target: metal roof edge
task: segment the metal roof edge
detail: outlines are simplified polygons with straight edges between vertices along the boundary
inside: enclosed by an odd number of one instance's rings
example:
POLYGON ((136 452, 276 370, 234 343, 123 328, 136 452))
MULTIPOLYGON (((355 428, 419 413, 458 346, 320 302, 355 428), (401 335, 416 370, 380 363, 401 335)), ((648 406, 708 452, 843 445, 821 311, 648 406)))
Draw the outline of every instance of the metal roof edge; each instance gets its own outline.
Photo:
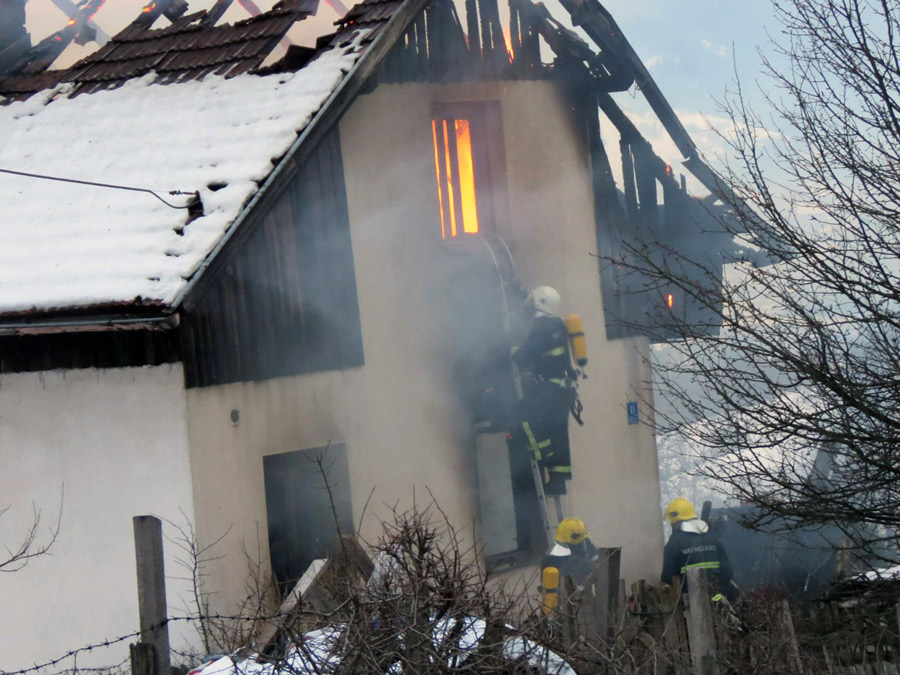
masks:
POLYGON ((63 317, 52 319, 5 321, 0 320, 0 336, 19 336, 64 333, 97 332, 129 330, 167 330, 177 328, 181 322, 178 313, 153 316, 109 316, 63 317))
POLYGON ((259 202, 279 183, 289 180, 305 158, 302 152, 305 148, 308 154, 347 110, 394 45, 419 13, 425 9, 430 0, 405 0, 323 104, 261 186, 246 205, 223 236, 172 301, 170 307, 177 308, 182 306, 189 311, 194 307, 205 285, 211 283, 224 265, 222 251, 234 241, 235 245, 248 235, 249 227, 241 227, 251 215, 259 202))

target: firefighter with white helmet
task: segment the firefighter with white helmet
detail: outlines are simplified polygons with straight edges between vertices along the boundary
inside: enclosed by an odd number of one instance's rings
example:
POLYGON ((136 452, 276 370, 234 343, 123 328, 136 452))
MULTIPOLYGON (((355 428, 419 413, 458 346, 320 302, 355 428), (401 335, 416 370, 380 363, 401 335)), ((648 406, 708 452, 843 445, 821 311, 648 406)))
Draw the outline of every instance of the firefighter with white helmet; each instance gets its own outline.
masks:
MULTIPOLYGON (((661 579, 665 584, 671 584, 674 577, 679 576, 683 578, 689 568, 702 568, 707 570, 711 579, 719 592, 714 594, 712 599, 717 601, 722 599, 722 593, 728 592, 731 588, 732 569, 726 551, 714 533, 709 530, 709 525, 698 517, 692 504, 684 498, 676 498, 666 507, 665 517, 672 527, 672 533, 664 549, 664 558, 661 579)), ((681 586, 686 592, 686 583, 681 586)))
POLYGON ((541 313, 549 315, 555 315, 561 302, 561 298, 558 292, 550 286, 539 286, 532 291, 531 296, 531 300, 536 310, 541 313))
POLYGON ((513 348, 512 357, 515 364, 530 374, 525 386, 517 422, 510 435, 513 448, 524 447, 537 461, 542 471, 545 494, 558 495, 566 493, 566 480, 571 478, 571 467, 568 428, 568 417, 575 398, 574 382, 577 375, 573 367, 569 347, 569 336, 566 324, 557 314, 561 301, 559 293, 549 286, 539 286, 529 294, 528 299, 535 309, 532 325, 524 344, 513 348))

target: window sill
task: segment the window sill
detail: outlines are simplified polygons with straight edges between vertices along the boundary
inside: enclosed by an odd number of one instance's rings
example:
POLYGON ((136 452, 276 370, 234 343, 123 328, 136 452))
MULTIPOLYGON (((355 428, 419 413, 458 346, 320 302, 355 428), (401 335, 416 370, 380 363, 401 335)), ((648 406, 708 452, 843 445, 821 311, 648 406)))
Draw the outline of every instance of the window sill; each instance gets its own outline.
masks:
POLYGON ((497 554, 486 557, 484 561, 486 569, 488 573, 495 573, 513 570, 533 565, 538 564, 543 556, 543 552, 538 553, 522 551, 514 551, 509 553, 497 554))

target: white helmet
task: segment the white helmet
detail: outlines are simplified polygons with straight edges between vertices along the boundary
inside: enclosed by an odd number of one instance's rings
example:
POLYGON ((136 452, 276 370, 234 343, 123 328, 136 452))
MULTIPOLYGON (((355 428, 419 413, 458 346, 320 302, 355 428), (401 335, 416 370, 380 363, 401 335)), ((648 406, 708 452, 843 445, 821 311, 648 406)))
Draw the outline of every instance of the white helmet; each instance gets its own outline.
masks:
POLYGON ((536 310, 549 314, 555 314, 561 302, 560 294, 550 286, 540 286, 531 291, 531 298, 536 310))

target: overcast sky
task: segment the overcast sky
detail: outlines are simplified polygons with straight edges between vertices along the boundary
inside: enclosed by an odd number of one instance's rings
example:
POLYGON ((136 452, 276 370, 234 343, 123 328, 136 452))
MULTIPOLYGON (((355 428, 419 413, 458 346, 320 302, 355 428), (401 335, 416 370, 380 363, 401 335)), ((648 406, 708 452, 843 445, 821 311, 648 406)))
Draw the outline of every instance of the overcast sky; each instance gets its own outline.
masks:
MULTIPOLYGON (((723 151, 721 140, 705 130, 710 123, 721 128, 728 126, 715 104, 733 84, 736 69, 753 101, 762 106, 761 96, 754 90, 760 66, 759 47, 767 49, 768 33, 777 35, 778 28, 773 18, 770 0, 739 2, 732 0, 602 0, 619 24, 702 151, 709 156, 723 151)), ((662 128, 637 99, 629 101, 627 94, 617 99, 635 115, 635 121, 660 154, 674 164, 678 158, 673 146, 666 138, 662 128)), ((34 42, 62 27, 68 19, 50 0, 28 0, 28 29, 34 42)), ((94 19, 107 33, 114 34, 137 16, 146 0, 108 0, 94 19)), ((328 33, 338 15, 323 2, 316 18, 304 21, 291 35, 295 42, 311 45, 315 35, 328 33)), ((248 16, 236 1, 225 18, 235 22, 248 16)), ((65 56, 70 62, 86 54, 89 49, 73 45, 65 56)), ((547 0, 546 4, 558 19, 567 16, 554 0, 547 0)), ((198 10, 211 6, 214 0, 191 0, 191 9, 198 10)), ((261 9, 268 9, 276 0, 256 0, 261 9)))

